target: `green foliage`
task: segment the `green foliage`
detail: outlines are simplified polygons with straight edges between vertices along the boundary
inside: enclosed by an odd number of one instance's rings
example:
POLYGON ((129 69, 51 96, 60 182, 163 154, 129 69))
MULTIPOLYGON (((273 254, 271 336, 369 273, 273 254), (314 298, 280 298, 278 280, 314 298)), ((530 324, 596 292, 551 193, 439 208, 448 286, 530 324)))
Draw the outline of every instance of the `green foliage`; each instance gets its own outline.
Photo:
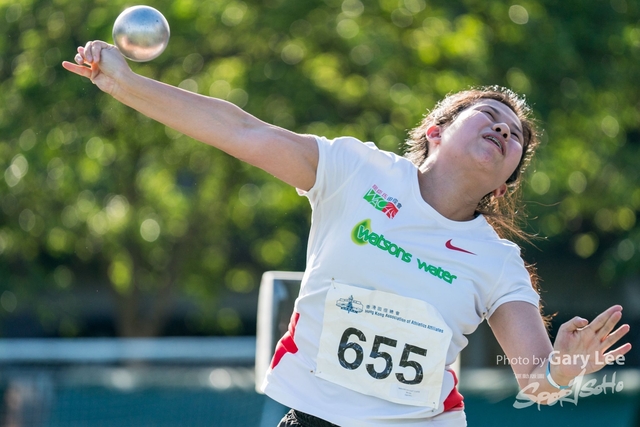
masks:
MULTIPOLYGON (((454 2, 417 0, 265 0, 159 0, 146 3, 164 12, 172 28, 168 50, 152 62, 132 65, 134 71, 192 91, 227 99, 265 121, 297 131, 333 136, 348 134, 377 143, 381 148, 400 151, 406 133, 442 95, 474 85, 501 84, 526 94, 545 130, 543 145, 525 186, 534 227, 562 248, 600 264, 600 280, 609 284, 640 270, 640 233, 637 221, 640 199, 638 159, 640 143, 639 80, 640 33, 638 4, 622 0, 595 2, 558 0, 513 2, 477 0, 454 2)), ((256 289, 261 272, 270 269, 303 270, 309 211, 306 201, 274 178, 137 114, 97 90, 89 82, 62 70, 60 61, 73 59, 76 46, 95 38, 111 41, 112 22, 129 3, 122 1, 26 0, 0 3, 3 36, 0 40, 0 204, 0 289, 6 289, 21 303, 44 291, 64 293, 96 282, 110 285, 120 308, 120 335, 160 334, 170 301, 182 294, 203 304, 192 320, 204 332, 239 332, 238 314, 228 307, 215 318, 206 312, 223 289, 243 294, 256 289)), ((72 336, 75 330, 70 319, 43 316, 43 321, 55 323, 72 336)))

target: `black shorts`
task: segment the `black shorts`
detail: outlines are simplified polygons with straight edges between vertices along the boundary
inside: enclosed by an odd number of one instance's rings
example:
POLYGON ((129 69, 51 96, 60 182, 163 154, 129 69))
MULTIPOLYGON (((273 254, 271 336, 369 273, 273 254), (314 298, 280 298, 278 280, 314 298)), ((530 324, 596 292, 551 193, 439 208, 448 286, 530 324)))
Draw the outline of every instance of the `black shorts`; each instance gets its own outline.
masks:
POLYGON ((308 414, 298 411, 291 409, 283 418, 278 425, 278 427, 340 427, 336 425, 329 422, 308 414))

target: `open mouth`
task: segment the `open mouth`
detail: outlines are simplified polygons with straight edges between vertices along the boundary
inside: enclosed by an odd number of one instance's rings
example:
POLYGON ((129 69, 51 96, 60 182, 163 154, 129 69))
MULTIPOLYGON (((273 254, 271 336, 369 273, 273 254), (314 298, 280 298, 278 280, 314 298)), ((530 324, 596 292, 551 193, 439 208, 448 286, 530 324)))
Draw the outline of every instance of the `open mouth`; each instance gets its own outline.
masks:
POLYGON ((504 154, 503 146, 501 141, 496 138, 492 136, 486 136, 485 139, 492 142, 493 143, 497 146, 500 151, 500 152, 504 154))

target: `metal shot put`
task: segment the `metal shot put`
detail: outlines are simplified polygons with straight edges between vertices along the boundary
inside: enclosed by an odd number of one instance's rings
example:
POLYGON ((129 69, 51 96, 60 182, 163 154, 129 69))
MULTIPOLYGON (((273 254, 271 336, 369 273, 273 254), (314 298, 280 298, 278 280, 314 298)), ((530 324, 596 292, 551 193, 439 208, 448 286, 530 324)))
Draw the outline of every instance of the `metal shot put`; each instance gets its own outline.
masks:
POLYGON ((112 35, 114 43, 125 57, 133 61, 140 62, 144 62, 152 60, 158 57, 166 48, 168 44, 170 36, 170 30, 169 25, 165 17, 157 9, 147 6, 134 6, 124 10, 117 18, 114 24, 112 35))

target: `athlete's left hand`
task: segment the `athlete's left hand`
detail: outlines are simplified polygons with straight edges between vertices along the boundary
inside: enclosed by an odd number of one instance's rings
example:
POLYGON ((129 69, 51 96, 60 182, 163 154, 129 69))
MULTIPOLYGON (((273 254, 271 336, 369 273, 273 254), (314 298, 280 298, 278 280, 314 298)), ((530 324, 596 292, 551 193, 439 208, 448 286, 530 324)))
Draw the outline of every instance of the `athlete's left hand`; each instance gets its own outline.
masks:
POLYGON ((626 343, 613 350, 608 351, 612 346, 628 333, 630 328, 628 324, 624 324, 614 331, 613 330, 622 317, 622 306, 616 305, 611 307, 599 315, 590 323, 584 318, 576 317, 560 326, 554 345, 554 353, 550 356, 551 366, 551 374, 557 383, 563 385, 567 384, 574 378, 583 373, 588 374, 598 371, 608 364, 619 363, 625 359, 621 357, 632 349, 631 343, 626 343))

